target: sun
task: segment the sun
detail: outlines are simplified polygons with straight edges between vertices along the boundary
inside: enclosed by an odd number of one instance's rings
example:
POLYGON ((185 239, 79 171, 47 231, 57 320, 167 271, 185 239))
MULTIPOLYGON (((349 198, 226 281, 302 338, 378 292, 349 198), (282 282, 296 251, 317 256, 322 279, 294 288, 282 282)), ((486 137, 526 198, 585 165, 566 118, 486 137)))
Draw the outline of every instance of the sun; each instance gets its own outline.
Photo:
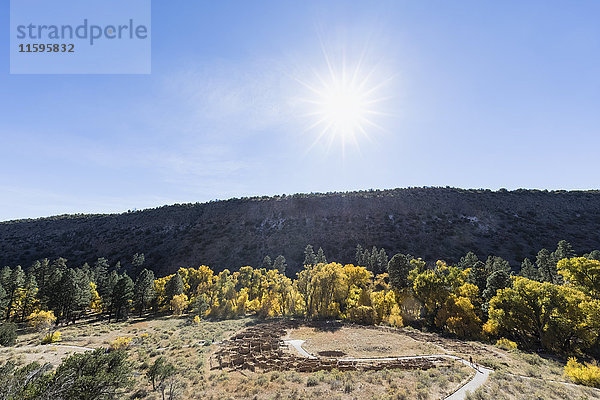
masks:
POLYGON ((375 76, 375 68, 365 70, 362 60, 353 65, 344 60, 336 66, 326 55, 327 68, 325 73, 319 73, 313 70, 312 79, 300 82, 307 90, 306 96, 302 100, 307 106, 308 110, 305 115, 309 117, 310 123, 307 130, 319 133, 313 145, 325 140, 330 147, 335 141, 339 141, 343 147, 349 142, 358 147, 359 137, 369 137, 369 132, 374 129, 383 129, 376 122, 377 117, 385 114, 380 109, 380 105, 386 98, 381 94, 381 90, 386 84, 387 80, 376 81, 375 76))

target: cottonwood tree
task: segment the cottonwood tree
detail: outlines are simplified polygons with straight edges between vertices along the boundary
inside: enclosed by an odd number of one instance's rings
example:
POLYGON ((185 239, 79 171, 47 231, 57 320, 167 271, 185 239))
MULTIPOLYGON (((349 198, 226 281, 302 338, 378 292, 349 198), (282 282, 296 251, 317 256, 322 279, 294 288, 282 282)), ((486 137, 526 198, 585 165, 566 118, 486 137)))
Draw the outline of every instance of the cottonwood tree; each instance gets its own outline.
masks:
POLYGON ((579 288, 584 292, 597 299, 600 299, 600 261, 590 259, 583 257, 575 257, 570 259, 566 258, 558 262, 558 273, 563 276, 565 280, 579 288))

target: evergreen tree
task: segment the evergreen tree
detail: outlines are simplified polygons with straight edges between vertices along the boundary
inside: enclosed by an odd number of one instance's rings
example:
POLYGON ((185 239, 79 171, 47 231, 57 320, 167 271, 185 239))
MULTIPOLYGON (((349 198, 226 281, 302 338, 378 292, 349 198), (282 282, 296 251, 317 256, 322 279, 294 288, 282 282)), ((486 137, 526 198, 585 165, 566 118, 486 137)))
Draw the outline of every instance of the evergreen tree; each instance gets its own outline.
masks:
POLYGON ((370 253, 370 256, 368 265, 369 265, 368 269, 374 273, 375 276, 378 272, 378 267, 379 269, 378 262, 379 262, 378 251, 377 247, 373 246, 373 247, 370 253))
POLYGON ((101 257, 94 263, 92 280, 97 283, 98 287, 102 287, 104 283, 108 278, 109 264, 106 258, 101 257))
POLYGON ((5 312, 6 321, 11 318, 16 299, 20 289, 24 286, 25 275, 20 265, 13 270, 9 269, 10 273, 9 277, 4 283, 4 287, 7 293, 8 301, 5 312))
POLYGON ((467 277, 467 281, 472 284, 478 287, 479 293, 483 293, 486 288, 487 284, 488 273, 486 269, 486 265, 481 261, 477 261, 471 268, 467 277))
POLYGON ((511 270, 510 265, 507 261, 497 256, 489 256, 487 260, 485 265, 486 271, 488 275, 493 273, 493 272, 501 270, 509 274, 511 270))
POLYGON ((272 269, 273 264, 271 259, 269 255, 266 255, 263 260, 262 264, 262 268, 267 269, 267 270, 272 269))
POLYGON ((377 274, 381 274, 386 272, 388 267, 389 261, 387 253, 382 247, 379 251, 378 255, 377 266, 377 274))
POLYGON ((192 305, 193 312, 199 316, 203 317, 208 309, 210 308, 209 300, 205 293, 201 293, 203 294, 198 295, 193 302, 192 305))
POLYGON ((539 272, 536 267, 529 259, 530 258, 525 258, 522 263, 521 265, 521 269, 519 275, 531 280, 539 281, 540 277, 539 276, 539 272))
POLYGON ((285 275, 286 269, 287 269, 287 265, 285 257, 283 255, 279 255, 275 260, 273 264, 273 269, 274 269, 278 270, 281 274, 285 275))
POLYGON ((22 295, 20 307, 21 321, 24 321, 26 317, 34 311, 35 305, 37 301, 38 286, 34 275, 31 273, 26 275, 26 277, 22 295))
POLYGON ((144 253, 135 253, 132 258, 132 270, 133 276, 138 277, 142 270, 143 266, 145 262, 145 257, 144 253))
POLYGON ((570 258, 575 256, 575 254, 570 243, 565 240, 560 240, 557 245, 557 249, 552 253, 552 257, 555 264, 556 264, 561 260, 566 258, 570 258))
POLYGON ((319 248, 316 257, 316 263, 319 264, 327 264, 327 260, 324 253, 323 249, 320 246, 319 248))
POLYGON ((102 302, 102 307, 104 312, 108 314, 110 320, 110 318, 114 309, 112 303, 113 299, 113 295, 114 289, 119 279, 119 276, 116 271, 113 270, 102 280, 100 282, 97 289, 102 302))
POLYGON ((316 265, 317 261, 316 260, 316 256, 313 249, 313 246, 309 244, 310 245, 307 245, 304 252, 305 256, 304 262, 303 265, 306 266, 312 266, 316 265))
POLYGON ((7 304, 8 304, 8 298, 5 290, 1 282, 0 283, 0 319, 3 319, 7 304))
POLYGON ((113 269, 115 271, 119 274, 120 274, 124 271, 122 271, 123 268, 120 262, 121 261, 117 261, 114 266, 113 269))
POLYGON ((77 318, 83 315, 87 310, 90 304, 92 294, 90 290, 90 285, 91 281, 88 273, 82 269, 75 269, 75 279, 76 283, 77 291, 75 298, 73 321, 77 318))
POLYGON ((168 282, 165 288, 166 299, 165 299, 167 303, 171 301, 174 296, 182 294, 184 291, 184 286, 183 281, 178 270, 177 272, 168 282))
POLYGON ((543 249, 538 252, 536 259, 536 265, 539 272, 539 276, 542 282, 546 282, 555 283, 557 279, 557 275, 556 264, 555 264, 551 253, 546 249, 543 249))
POLYGON ((57 298, 56 307, 54 311, 57 321, 62 321, 64 320, 69 321, 73 320, 77 302, 78 292, 77 277, 74 270, 69 268, 62 275, 60 282, 58 283, 56 297, 57 298))
POLYGON ((52 261, 51 268, 52 269, 57 269, 62 271, 62 272, 66 271, 67 267, 67 259, 63 258, 64 257, 60 257, 52 261))
POLYGON ((585 257, 591 260, 595 260, 600 261, 600 250, 594 250, 588 254, 585 255, 585 257))
POLYGON ((458 267, 465 269, 472 268, 479 260, 476 254, 470 251, 465 255, 465 256, 461 258, 458 264, 458 267))
POLYGON ((410 283, 408 279, 408 275, 413 268, 411 262, 413 258, 412 256, 399 253, 395 254, 389 262, 387 268, 389 276, 391 286, 397 290, 401 290, 410 286, 410 283))
POLYGON ((358 244, 356 248, 355 257, 355 261, 357 266, 362 266, 363 256, 364 250, 360 244, 358 244))
POLYGON ((155 277, 153 272, 146 269, 143 269, 138 276, 135 283, 134 287, 133 304, 136 309, 141 317, 145 310, 150 304, 155 295, 154 288, 153 286, 155 277))
POLYGON ((123 274, 119 279, 114 288, 112 302, 116 320, 127 319, 131 306, 133 296, 134 284, 130 277, 127 274, 123 274))
POLYGON ((0 271, 0 283, 4 288, 8 288, 10 277, 12 273, 12 271, 10 267, 6 266, 1 269, 0 271))
POLYGON ((494 296, 495 296, 498 290, 510 286, 510 275, 503 269, 498 269, 490 274, 486 282, 486 288, 483 292, 483 297, 487 302, 494 296))

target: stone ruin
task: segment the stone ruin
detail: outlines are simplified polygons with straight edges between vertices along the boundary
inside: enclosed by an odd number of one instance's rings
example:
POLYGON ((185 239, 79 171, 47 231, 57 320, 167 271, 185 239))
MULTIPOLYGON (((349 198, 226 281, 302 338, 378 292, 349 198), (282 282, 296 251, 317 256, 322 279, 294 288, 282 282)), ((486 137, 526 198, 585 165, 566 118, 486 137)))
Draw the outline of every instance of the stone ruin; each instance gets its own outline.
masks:
POLYGON ((213 354, 209 361, 211 369, 247 370, 254 371, 288 371, 309 372, 338 370, 345 371, 395 369, 411 370, 418 369, 424 370, 448 364, 448 360, 441 358, 422 358, 393 360, 349 361, 326 357, 312 358, 307 358, 295 355, 287 351, 288 347, 282 340, 287 330, 296 328, 302 323, 298 321, 282 320, 277 322, 265 323, 250 327, 223 342, 221 348, 213 354))

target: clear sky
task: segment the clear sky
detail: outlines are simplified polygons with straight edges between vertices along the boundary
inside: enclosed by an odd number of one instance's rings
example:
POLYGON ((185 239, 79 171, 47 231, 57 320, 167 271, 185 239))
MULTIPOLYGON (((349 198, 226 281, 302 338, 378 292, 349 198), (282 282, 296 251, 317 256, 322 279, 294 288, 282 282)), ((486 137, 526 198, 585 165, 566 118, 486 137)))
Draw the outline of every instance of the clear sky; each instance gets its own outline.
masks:
POLYGON ((0 220, 83 212, 117 212, 177 203, 245 196, 416 186, 451 186, 467 188, 508 188, 575 189, 598 188, 600 165, 600 1, 386 1, 154 1, 152 5, 152 73, 148 75, 9 75, 8 1, 0 8, 0 23, 5 34, 0 44, 0 220), (324 113, 321 80, 340 79, 342 69, 354 71, 360 60, 359 83, 364 83, 361 101, 369 101, 368 121, 360 122, 365 132, 338 136, 319 119, 324 113), (328 74, 327 59, 334 73, 328 74))

